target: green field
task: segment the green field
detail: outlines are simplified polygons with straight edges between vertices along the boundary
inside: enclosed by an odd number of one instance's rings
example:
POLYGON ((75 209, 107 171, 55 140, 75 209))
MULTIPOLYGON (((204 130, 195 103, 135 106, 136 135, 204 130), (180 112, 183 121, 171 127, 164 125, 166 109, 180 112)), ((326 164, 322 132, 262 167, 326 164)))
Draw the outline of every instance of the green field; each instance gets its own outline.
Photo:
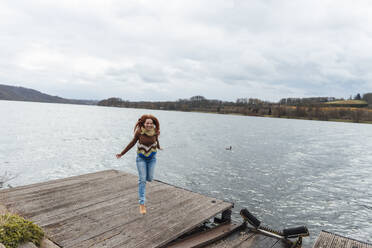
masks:
POLYGON ((360 100, 344 100, 342 101, 337 101, 329 102, 325 103, 325 105, 334 106, 344 106, 357 107, 361 107, 368 106, 368 103, 366 101, 360 100))

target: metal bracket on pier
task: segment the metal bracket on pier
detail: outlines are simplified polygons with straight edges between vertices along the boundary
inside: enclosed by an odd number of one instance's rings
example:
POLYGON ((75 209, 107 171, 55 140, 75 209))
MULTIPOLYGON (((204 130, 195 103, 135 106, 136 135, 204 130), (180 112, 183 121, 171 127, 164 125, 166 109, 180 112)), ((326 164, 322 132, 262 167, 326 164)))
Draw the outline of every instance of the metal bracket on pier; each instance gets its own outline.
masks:
POLYGON ((230 223, 231 221, 232 210, 230 209, 226 209, 228 210, 224 210, 221 215, 221 218, 217 218, 217 217, 214 218, 214 222, 219 224, 222 223, 230 223))
POLYGON ((300 248, 302 245, 302 237, 304 237, 309 236, 309 232, 306 226, 302 226, 291 228, 284 229, 281 231, 275 230, 265 226, 261 225, 261 221, 260 221, 254 216, 245 208, 240 211, 240 214, 243 218, 245 222, 247 222, 254 227, 254 230, 269 236, 275 237, 283 240, 289 244, 290 244, 291 248, 300 248), (296 238, 298 240, 294 241, 288 240, 292 238, 296 238))

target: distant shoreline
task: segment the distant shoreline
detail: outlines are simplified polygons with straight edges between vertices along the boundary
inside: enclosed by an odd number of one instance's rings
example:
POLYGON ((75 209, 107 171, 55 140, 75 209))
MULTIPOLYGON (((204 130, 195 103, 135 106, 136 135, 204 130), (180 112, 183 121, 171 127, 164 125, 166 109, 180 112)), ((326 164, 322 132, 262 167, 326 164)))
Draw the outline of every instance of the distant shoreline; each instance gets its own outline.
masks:
MULTIPOLYGON (((311 118, 313 119, 308 118, 291 116, 284 116, 265 115, 253 114, 231 113, 225 113, 209 111, 187 110, 179 110, 173 109, 175 110, 167 109, 158 109, 142 107, 128 107, 108 106, 104 106, 96 104, 80 104, 76 103, 54 102, 48 102, 17 100, 8 100, 0 99, 0 101, 24 102, 44 103, 53 104, 60 104, 83 105, 88 106, 111 107, 123 108, 136 109, 146 109, 150 110, 169 111, 185 112, 202 113, 212 114, 229 115, 244 116, 259 117, 270 118, 287 119, 304 120, 323 121, 336 122, 353 123, 368 124, 372 124, 372 121, 368 120, 361 120, 357 122, 354 121, 350 119, 338 119, 332 118, 327 120, 316 118, 311 118)), ((372 110, 368 109, 367 110, 372 112, 372 110)))
POLYGON ((279 116, 281 117, 270 115, 247 115, 239 113, 223 113, 208 111, 200 111, 192 110, 188 111, 180 110, 160 109, 147 108, 143 107, 144 108, 127 107, 107 106, 98 105, 96 106, 105 107, 128 108, 129 109, 143 109, 150 110, 169 111, 182 112, 201 113, 209 114, 230 115, 242 116, 259 117, 268 118, 285 119, 304 120, 321 121, 334 122, 353 123, 358 124, 356 123, 363 124, 372 124, 372 121, 364 121, 354 122, 353 120, 337 119, 331 119, 325 120, 313 118, 311 119, 298 117, 288 116, 279 116))
MULTIPOLYGON (((7 101, 33 102, 42 103, 54 103, 93 106, 115 107, 159 110, 187 112, 222 114, 245 116, 252 116, 278 118, 305 120, 326 121, 352 123, 372 124, 372 108, 362 107, 355 107, 323 105, 295 106, 261 102, 250 104, 239 104, 232 102, 224 102, 216 100, 209 100, 205 99, 193 101, 194 100, 183 100, 176 102, 136 102, 122 101, 121 99, 115 98, 100 101, 90 100, 78 100, 66 99, 58 97, 53 97, 49 96, 44 99, 4 99, 0 97, 0 100, 7 101), (334 118, 343 114, 345 118, 334 118), (57 99, 59 101, 53 101, 57 99)), ((45 94, 32 90, 32 93, 45 96, 45 94)), ((28 89, 20 88, 23 91, 28 89)))
POLYGON ((363 124, 372 124, 372 121, 368 121, 362 122, 364 121, 356 122, 351 121, 353 120, 334 119, 325 120, 317 119, 295 118, 297 117, 284 116, 278 117, 270 115, 247 115, 236 113, 225 113, 225 114, 214 112, 207 112, 189 111, 182 111, 176 110, 174 111, 185 112, 206 113, 214 114, 229 115, 245 116, 256 117, 270 118, 283 119, 305 120, 320 121, 336 122, 353 123, 358 124, 356 123, 363 124))
MULTIPOLYGON (((291 119, 320 120, 327 121, 349 122, 372 124, 372 99, 362 100, 339 100, 332 98, 325 97, 311 98, 286 98, 277 103, 264 101, 259 99, 245 98, 238 99, 236 102, 206 99, 204 96, 195 96, 188 99, 179 99, 178 101, 154 102, 146 101, 132 102, 113 97, 99 101, 97 105, 102 106, 117 107, 155 109, 162 110, 173 110, 187 112, 195 112, 225 114, 230 114, 248 116, 275 117, 291 119)), ((363 96, 369 96, 368 93, 363 96)))

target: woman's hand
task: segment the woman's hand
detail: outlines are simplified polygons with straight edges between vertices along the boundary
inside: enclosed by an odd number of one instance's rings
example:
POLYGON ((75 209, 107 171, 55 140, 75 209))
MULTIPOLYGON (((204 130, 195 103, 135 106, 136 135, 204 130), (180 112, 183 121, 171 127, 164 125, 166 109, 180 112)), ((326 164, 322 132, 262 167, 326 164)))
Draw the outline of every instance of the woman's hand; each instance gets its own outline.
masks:
POLYGON ((120 159, 122 155, 120 154, 116 154, 116 158, 119 159, 120 159))

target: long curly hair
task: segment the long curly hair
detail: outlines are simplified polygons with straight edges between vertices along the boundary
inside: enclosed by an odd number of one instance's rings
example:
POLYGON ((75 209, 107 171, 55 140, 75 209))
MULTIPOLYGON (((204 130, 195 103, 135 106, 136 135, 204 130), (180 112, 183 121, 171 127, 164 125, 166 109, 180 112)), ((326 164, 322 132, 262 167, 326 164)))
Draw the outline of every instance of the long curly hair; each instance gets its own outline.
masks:
POLYGON ((147 119, 151 119, 153 122, 153 123, 155 126, 156 135, 160 135, 160 124, 158 120, 155 116, 149 114, 145 114, 140 117, 135 125, 134 129, 134 133, 135 132, 141 129, 141 127, 144 127, 144 124, 147 119))

